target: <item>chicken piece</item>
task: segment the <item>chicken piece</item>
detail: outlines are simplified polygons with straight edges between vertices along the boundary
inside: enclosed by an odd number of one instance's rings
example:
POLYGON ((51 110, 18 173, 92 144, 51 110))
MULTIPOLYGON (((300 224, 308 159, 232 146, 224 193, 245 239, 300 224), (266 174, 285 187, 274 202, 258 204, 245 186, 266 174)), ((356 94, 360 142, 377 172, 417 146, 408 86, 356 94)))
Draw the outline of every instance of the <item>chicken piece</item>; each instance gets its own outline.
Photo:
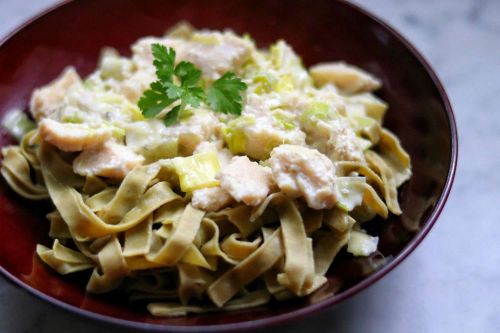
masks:
POLYGON ((253 47, 250 42, 237 36, 230 32, 219 33, 219 32, 202 31, 193 34, 188 45, 179 52, 179 60, 184 60, 192 62, 202 70, 205 76, 214 80, 223 74, 228 71, 235 71, 249 58, 253 47))
POLYGON ((352 128, 342 124, 338 121, 335 121, 330 124, 330 136, 327 143, 329 149, 328 156, 334 161, 364 161, 364 154, 359 139, 352 128))
POLYGON ((322 153, 326 155, 333 161, 364 161, 364 152, 359 139, 354 131, 349 125, 347 121, 341 118, 327 121, 319 121, 314 124, 305 124, 303 128, 307 135, 307 143, 317 149, 322 153))
POLYGON ((191 204, 192 203, 193 207, 206 211, 212 212, 217 211, 227 206, 233 202, 233 198, 223 189, 219 186, 215 186, 217 187, 206 188, 195 190, 193 191, 191 204))
POLYGON ((340 101, 333 95, 328 96, 328 94, 322 96, 321 102, 317 103, 312 102, 299 118, 301 128, 306 134, 306 140, 307 144, 315 148, 320 152, 326 155, 333 161, 364 161, 364 150, 362 144, 362 139, 357 136, 355 131, 346 117, 346 113, 351 112, 351 108, 346 108, 345 102, 340 101), (328 98, 332 98, 330 103, 328 98))
POLYGON ((77 84, 81 84, 81 80, 78 74, 73 67, 67 67, 57 79, 45 86, 34 90, 30 103, 30 111, 33 117, 38 121, 48 116, 58 109, 63 104, 65 95, 71 87, 77 84))
POLYGON ((330 159, 316 150, 300 146, 292 145, 282 145, 273 149, 271 153, 270 163, 274 179, 281 191, 291 198, 304 197, 309 207, 316 209, 321 209, 332 208, 335 204, 337 200, 336 189, 334 185, 335 175, 335 167, 330 159))
POLYGON ((158 37, 145 37, 136 41, 136 43, 132 45, 132 60, 135 65, 141 70, 148 68, 155 69, 153 62, 154 58, 152 52, 152 44, 162 44, 168 47, 173 48, 176 52, 176 62, 180 62, 179 55, 179 50, 184 47, 187 42, 183 39, 179 38, 174 38, 166 37, 162 38, 158 37))
POLYGON ((181 153, 188 155, 192 154, 198 144, 216 135, 220 130, 221 124, 218 118, 214 114, 213 112, 199 111, 193 114, 190 118, 167 128, 166 132, 170 132, 169 135, 176 136, 178 137, 178 142, 181 153))
POLYGON ((39 124, 39 133, 43 140, 50 143, 63 151, 79 151, 92 148, 97 146, 108 140, 112 134, 112 129, 109 127, 93 128, 87 124, 61 123, 45 117, 39 124))
POLYGON ((273 183, 271 171, 268 167, 264 167, 255 162, 250 161, 247 156, 234 156, 230 163, 220 174, 220 184, 221 188, 229 193, 236 201, 245 203, 246 205, 255 206, 259 205, 267 196, 273 187, 273 183))
POLYGON ((136 154, 126 146, 109 141, 99 146, 92 149, 84 150, 73 162, 73 168, 75 173, 84 176, 91 176, 93 175, 120 179, 124 178, 130 171, 144 162, 144 158, 141 156, 136 154))
POLYGON ((306 135, 297 127, 289 130, 280 128, 274 124, 275 121, 270 116, 256 117, 255 124, 247 126, 244 131, 246 138, 246 149, 245 153, 255 159, 264 160, 268 158, 271 150, 275 147, 285 143, 297 145, 305 145, 305 139, 306 135))
POLYGON ((327 83, 332 83, 341 90, 348 93, 369 92, 380 88, 381 83, 377 78, 357 67, 340 62, 333 62, 331 63, 322 63, 315 65, 310 68, 310 73, 316 85, 321 86, 327 83))
POLYGON ((235 71, 249 58, 253 47, 252 43, 235 35, 234 33, 229 32, 219 33, 221 32, 201 31, 195 33, 188 39, 180 38, 173 36, 162 38, 155 38, 149 37, 139 40, 132 48, 134 55, 134 62, 140 66, 151 66, 152 62, 151 44, 155 43, 159 43, 176 50, 176 62, 184 61, 188 61, 193 63, 202 70, 204 76, 211 80, 215 80, 227 71, 235 71))

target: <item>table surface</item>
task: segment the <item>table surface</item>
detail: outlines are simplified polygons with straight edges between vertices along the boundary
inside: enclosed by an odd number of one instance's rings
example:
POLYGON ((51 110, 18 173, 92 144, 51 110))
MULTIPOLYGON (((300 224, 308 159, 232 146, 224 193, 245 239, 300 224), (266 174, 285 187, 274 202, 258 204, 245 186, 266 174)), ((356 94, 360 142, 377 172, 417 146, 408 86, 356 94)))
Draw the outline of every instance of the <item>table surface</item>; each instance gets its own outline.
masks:
MULTIPOLYGON (((500 167, 500 28, 500 0, 424 0, 418 1, 378 0, 356 0, 355 2, 374 13, 396 28, 419 49, 434 67, 446 87, 455 111, 459 129, 460 158, 454 187, 444 212, 430 234, 409 258, 382 280, 370 288, 332 309, 287 326, 273 328, 274 332, 421 332, 500 332, 500 216, 491 212, 499 200, 500 173, 494 171, 500 167)), ((49 333, 58 332, 79 332, 112 333, 124 331, 81 318, 49 305, 6 282, 0 277, 0 332, 10 333, 25 332, 49 333)), ((58 0, 0 0, 0 35, 4 35, 25 20, 58 0)))

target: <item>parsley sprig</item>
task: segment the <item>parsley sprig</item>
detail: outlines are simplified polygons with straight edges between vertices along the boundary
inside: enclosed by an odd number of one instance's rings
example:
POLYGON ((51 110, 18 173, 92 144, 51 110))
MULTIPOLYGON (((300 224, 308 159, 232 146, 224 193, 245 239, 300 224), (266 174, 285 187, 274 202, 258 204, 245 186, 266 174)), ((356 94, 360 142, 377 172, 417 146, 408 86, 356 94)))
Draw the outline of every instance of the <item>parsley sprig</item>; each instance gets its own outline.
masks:
POLYGON ((241 93, 247 89, 247 85, 232 72, 227 72, 212 84, 206 93, 201 84, 202 72, 192 62, 182 61, 175 66, 175 50, 160 44, 152 44, 152 52, 154 59, 153 63, 156 68, 157 80, 151 84, 149 89, 144 92, 138 103, 139 107, 146 118, 154 118, 172 104, 178 103, 170 109, 163 119, 166 127, 177 122, 188 105, 195 107, 199 107, 201 103, 207 103, 212 110, 228 114, 240 115, 242 110, 242 100, 241 93))

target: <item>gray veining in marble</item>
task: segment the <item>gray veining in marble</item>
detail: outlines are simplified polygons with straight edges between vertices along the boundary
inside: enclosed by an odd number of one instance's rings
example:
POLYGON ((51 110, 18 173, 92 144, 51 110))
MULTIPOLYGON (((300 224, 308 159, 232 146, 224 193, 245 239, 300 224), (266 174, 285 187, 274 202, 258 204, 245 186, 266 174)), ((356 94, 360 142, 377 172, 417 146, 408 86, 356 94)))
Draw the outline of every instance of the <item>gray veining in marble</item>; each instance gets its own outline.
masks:
MULTIPOLYGON (((500 174, 494 171, 500 167, 500 0, 354 0, 360 5, 371 11, 396 28, 418 48, 435 68, 447 89, 456 114, 459 129, 460 157, 455 186, 442 216, 430 234, 417 250, 394 271, 374 286, 335 308, 297 323, 272 329, 277 332, 427 332, 500 332, 500 216, 495 209, 500 203, 500 174)), ((10 333, 25 332, 49 333, 56 332, 104 332, 111 333, 124 331, 81 318, 49 305, 10 285, 0 278, 0 332, 10 333)), ((0 0, 0 35, 4 35, 16 25, 57 0, 0 0)))

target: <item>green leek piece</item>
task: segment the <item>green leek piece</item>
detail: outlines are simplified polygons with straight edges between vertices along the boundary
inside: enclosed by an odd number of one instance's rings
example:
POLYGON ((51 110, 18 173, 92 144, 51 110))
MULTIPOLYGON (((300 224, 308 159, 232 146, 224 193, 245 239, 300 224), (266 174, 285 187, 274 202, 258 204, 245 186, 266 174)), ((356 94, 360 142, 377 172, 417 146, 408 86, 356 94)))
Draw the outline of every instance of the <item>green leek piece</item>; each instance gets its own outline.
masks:
POLYGON ((255 118, 252 116, 244 115, 229 122, 227 127, 223 130, 223 134, 225 142, 229 149, 233 154, 241 154, 246 152, 247 146, 247 140, 245 132, 245 127, 255 124, 255 118))
POLYGON ((368 256, 377 250, 378 241, 378 237, 374 237, 360 231, 352 230, 349 237, 347 251, 355 256, 368 256))
POLYGON ((289 130, 294 129, 296 126, 294 122, 295 118, 294 116, 283 112, 277 111, 275 112, 274 113, 274 118, 282 125, 284 129, 289 130))
POLYGON ((213 187, 219 185, 219 180, 216 179, 216 175, 220 170, 220 166, 216 152, 211 151, 197 154, 187 157, 178 157, 173 160, 173 164, 176 172, 179 178, 181 190, 184 192, 189 192, 198 189, 209 187, 213 187))
POLYGON ((10 135, 11 135, 19 141, 21 141, 25 134, 37 127, 34 122, 30 120, 26 114, 20 110, 15 109, 11 111, 6 114, 2 122, 4 128, 6 128, 10 135))
POLYGON ((325 121, 330 119, 335 118, 334 113, 330 109, 329 105, 325 103, 321 102, 312 102, 308 109, 301 114, 299 119, 301 123, 309 125, 313 125, 320 121, 325 121))
POLYGON ((255 86, 255 93, 258 94, 271 93, 273 89, 273 87, 276 83, 276 78, 269 73, 265 72, 267 73, 260 73, 254 76, 252 82, 255 86))

